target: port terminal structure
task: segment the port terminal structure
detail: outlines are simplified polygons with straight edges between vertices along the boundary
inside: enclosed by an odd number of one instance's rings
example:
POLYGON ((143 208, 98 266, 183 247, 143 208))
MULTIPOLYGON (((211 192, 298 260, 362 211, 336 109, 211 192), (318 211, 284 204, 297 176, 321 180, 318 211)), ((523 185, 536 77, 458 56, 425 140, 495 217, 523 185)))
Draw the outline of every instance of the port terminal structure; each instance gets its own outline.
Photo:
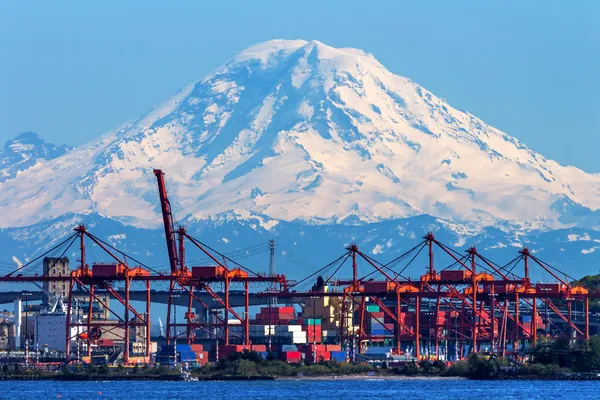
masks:
MULTIPOLYGON (((269 304, 296 302, 325 304, 334 299, 337 306, 319 317, 330 321, 335 328, 337 341, 351 361, 377 343, 389 342, 395 355, 405 354, 408 346, 416 359, 448 359, 448 346, 452 346, 459 360, 470 352, 484 352, 518 359, 543 336, 562 336, 571 340, 588 339, 590 335, 590 299, 600 298, 600 294, 572 284, 574 279, 539 258, 527 248, 522 248, 514 259, 503 265, 497 264, 472 247, 460 252, 437 240, 433 233, 428 233, 410 250, 384 264, 364 252, 354 243, 345 247, 345 252, 331 263, 300 280, 290 281, 284 275, 256 273, 190 235, 183 226, 175 226, 163 171, 154 169, 162 214, 170 270, 165 273, 151 268, 95 235, 83 224, 76 226, 69 237, 45 253, 34 258, 23 266, 0 278, 0 283, 31 282, 62 282, 68 285, 66 299, 65 348, 66 362, 91 362, 93 345, 107 332, 121 332, 124 352, 123 362, 130 365, 151 362, 151 322, 152 284, 162 282, 169 286, 165 335, 167 344, 183 341, 191 345, 201 337, 210 337, 226 347, 233 342, 245 349, 252 349, 250 306, 250 292, 259 297, 265 297, 269 304), (64 248, 61 257, 75 244, 79 247, 77 265, 66 277, 27 272, 28 267, 52 251, 64 248), (222 312, 209 319, 202 319, 193 311, 199 305, 211 310, 198 293, 210 296, 222 312), (187 266, 186 250, 189 246, 198 249, 212 261, 209 266, 187 266), (407 277, 402 274, 422 253, 427 259, 425 274, 417 277, 407 277), (86 247, 90 242, 102 250, 110 262, 87 264, 86 247), (135 308, 129 296, 133 283, 144 286, 146 295, 141 309, 135 308), (74 292, 86 294, 89 310, 73 317, 74 292), (187 304, 184 322, 178 322, 172 312, 175 297, 185 297, 187 304), (245 302, 242 307, 232 306, 230 296, 232 284, 243 288, 245 302), (530 268, 539 268, 553 279, 552 283, 531 281, 530 268), (92 303, 100 303, 111 315, 111 320, 97 320, 92 311, 92 303), (73 339, 86 342, 84 354, 72 354, 73 339), (434 265, 434 253, 444 254, 451 264, 434 265), (131 339, 143 343, 143 350, 131 354, 131 339), (583 318, 573 319, 573 305, 581 305, 583 318), (358 262, 369 267, 368 274, 359 274, 358 262), (108 304, 100 292, 116 300, 117 307, 108 304), (305 282, 315 282, 311 290, 299 290, 305 282), (232 323, 243 328, 231 330, 232 323), (217 285, 224 288, 221 292, 215 289, 217 285)), ((308 310, 303 317, 311 318, 308 310)))

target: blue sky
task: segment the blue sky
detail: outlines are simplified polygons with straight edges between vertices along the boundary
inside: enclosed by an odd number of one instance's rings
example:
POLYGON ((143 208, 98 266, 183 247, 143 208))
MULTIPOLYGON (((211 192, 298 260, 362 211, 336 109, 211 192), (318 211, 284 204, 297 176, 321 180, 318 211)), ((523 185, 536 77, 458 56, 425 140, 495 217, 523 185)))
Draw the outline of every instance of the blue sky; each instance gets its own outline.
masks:
POLYGON ((0 7, 0 141, 4 141, 25 130, 35 130, 49 142, 79 145, 144 112, 193 79, 200 78, 234 54, 252 44, 276 38, 318 40, 335 47, 356 47, 372 53, 392 72, 412 79, 458 108, 468 110, 494 126, 520 139, 537 151, 563 164, 575 165, 589 172, 600 172, 600 158, 596 154, 600 145, 600 2, 596 1, 381 1, 200 1, 4 2, 0 7))

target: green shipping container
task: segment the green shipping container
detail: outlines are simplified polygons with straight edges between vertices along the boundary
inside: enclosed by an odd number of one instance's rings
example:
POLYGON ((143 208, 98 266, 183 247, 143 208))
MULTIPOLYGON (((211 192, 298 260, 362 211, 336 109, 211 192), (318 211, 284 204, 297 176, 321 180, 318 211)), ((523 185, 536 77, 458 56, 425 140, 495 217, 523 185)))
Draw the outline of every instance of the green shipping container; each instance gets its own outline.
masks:
POLYGON ((367 311, 370 312, 379 312, 380 310, 379 306, 377 305, 367 305, 366 308, 367 311))
POLYGON ((305 319, 305 326, 317 325, 321 325, 321 319, 305 319))

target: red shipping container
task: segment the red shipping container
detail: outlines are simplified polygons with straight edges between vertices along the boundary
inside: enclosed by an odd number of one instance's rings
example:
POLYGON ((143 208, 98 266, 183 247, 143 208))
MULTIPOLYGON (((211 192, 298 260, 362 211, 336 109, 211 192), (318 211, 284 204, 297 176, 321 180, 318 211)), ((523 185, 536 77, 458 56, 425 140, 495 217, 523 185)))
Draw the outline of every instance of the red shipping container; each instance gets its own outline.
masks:
POLYGON ((259 352, 266 352, 266 345, 260 345, 255 345, 250 346, 240 345, 219 345, 219 353, 220 357, 227 357, 234 353, 241 353, 245 350, 253 350, 259 352))
POLYGON ((396 286, 395 282, 382 281, 378 282, 374 281, 364 282, 363 286, 366 293, 376 293, 389 292, 394 290, 396 286))
POLYGON ((327 344, 326 346, 325 344, 326 351, 330 352, 333 351, 341 351, 341 345, 337 344, 327 344))
POLYGON ((468 279, 472 276, 472 272, 467 270, 445 270, 440 272, 440 279, 443 281, 463 281, 468 279))
POLYGON ((103 347, 114 347, 115 343, 113 339, 108 339, 102 338, 98 340, 97 345, 103 347))
POLYGON ((190 347, 191 351, 195 352, 196 353, 202 352, 204 349, 202 344, 191 344, 190 347))
POLYGON ((316 346, 312 344, 306 344, 304 345, 298 345, 298 347, 301 351, 306 353, 311 352, 316 349, 317 352, 327 352, 326 345, 317 344, 316 346))
POLYGON ((197 278, 214 278, 218 276, 222 276, 226 270, 222 267, 218 266, 193 266, 192 269, 192 277, 197 278))
POLYGON ((252 350, 258 352, 265 352, 267 351, 267 347, 268 346, 259 344, 255 344, 251 346, 251 348, 252 350))
POLYGON ((298 351, 290 351, 288 352, 284 352, 279 354, 279 359, 290 363, 299 363, 301 360, 301 353, 298 351))
POLYGON ((112 277, 117 276, 123 274, 126 268, 123 264, 93 264, 92 268, 92 272, 93 276, 100 277, 112 277))
POLYGON ((206 351, 202 351, 195 354, 197 355, 196 359, 197 363, 201 366, 207 364, 209 360, 209 353, 206 351))
POLYGON ((330 361, 330 352, 322 351, 324 352, 317 352, 316 357, 316 361, 314 358, 314 353, 312 352, 308 353, 305 353, 306 359, 310 362, 317 363, 315 362, 326 361, 330 361))

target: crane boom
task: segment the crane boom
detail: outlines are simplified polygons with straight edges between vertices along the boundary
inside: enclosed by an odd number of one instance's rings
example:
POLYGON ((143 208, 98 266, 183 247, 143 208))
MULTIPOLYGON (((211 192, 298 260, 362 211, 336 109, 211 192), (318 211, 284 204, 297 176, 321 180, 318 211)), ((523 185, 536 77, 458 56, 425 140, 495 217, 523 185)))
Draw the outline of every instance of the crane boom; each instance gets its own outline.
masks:
POLYGON ((164 173, 159 169, 155 169, 154 173, 157 179, 158 189, 162 212, 166 239, 171 271, 173 273, 177 272, 178 259, 173 222, 170 203, 168 199, 164 177, 164 173))

